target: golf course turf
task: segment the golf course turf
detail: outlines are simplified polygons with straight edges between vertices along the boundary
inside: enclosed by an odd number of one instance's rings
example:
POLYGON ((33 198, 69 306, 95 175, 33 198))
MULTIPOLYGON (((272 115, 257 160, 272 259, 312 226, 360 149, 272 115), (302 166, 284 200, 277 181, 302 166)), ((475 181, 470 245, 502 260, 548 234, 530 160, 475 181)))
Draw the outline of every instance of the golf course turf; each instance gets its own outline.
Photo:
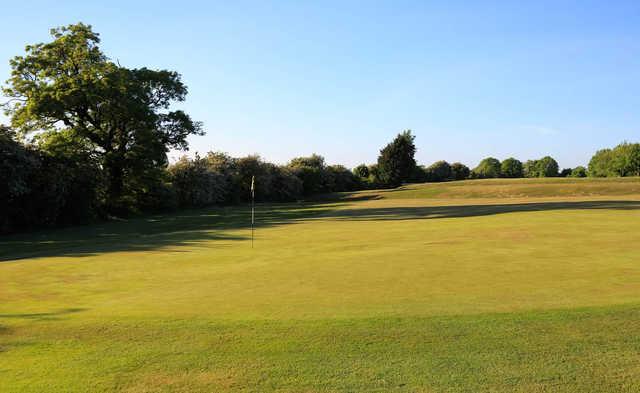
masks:
POLYGON ((208 208, 46 231, 0 237, 0 392, 216 392, 220 391, 265 392, 640 392, 640 178, 620 179, 501 179, 408 185, 397 189, 331 195, 302 203, 257 205, 256 239, 252 249, 247 206, 208 208))

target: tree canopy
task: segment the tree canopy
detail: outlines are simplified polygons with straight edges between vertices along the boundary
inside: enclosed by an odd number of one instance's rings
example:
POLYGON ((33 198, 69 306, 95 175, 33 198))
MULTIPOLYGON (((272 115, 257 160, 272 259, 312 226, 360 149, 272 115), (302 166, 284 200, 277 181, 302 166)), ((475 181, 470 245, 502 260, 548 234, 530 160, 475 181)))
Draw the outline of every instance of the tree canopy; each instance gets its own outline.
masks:
POLYGON ((124 197, 133 193, 148 190, 160 175, 158 169, 166 165, 168 149, 187 149, 187 135, 202 134, 200 123, 194 121, 182 110, 169 110, 171 104, 185 100, 187 89, 177 72, 144 68, 130 69, 113 62, 101 51, 99 35, 92 30, 91 26, 80 23, 51 30, 52 42, 27 45, 25 55, 14 57, 10 62, 12 73, 3 92, 10 100, 5 109, 11 117, 11 126, 24 135, 36 131, 65 132, 67 138, 90 148, 104 171, 108 204, 114 207, 120 205, 124 197))
POLYGON ((507 178, 519 178, 523 177, 523 166, 522 162, 516 159, 511 157, 504 160, 501 164, 501 176, 507 178))
POLYGON ((467 179, 470 175, 470 169, 465 165, 459 162, 454 162, 456 163, 451 164, 451 175, 454 181, 455 180, 462 180, 467 179))
POLYGON ((556 160, 549 156, 546 156, 538 160, 528 160, 523 167, 525 177, 557 177, 559 174, 559 166, 556 160))
POLYGON ((481 178, 495 178, 500 177, 501 165, 500 161, 497 158, 489 157, 484 159, 479 163, 477 167, 473 169, 473 173, 474 177, 481 178))

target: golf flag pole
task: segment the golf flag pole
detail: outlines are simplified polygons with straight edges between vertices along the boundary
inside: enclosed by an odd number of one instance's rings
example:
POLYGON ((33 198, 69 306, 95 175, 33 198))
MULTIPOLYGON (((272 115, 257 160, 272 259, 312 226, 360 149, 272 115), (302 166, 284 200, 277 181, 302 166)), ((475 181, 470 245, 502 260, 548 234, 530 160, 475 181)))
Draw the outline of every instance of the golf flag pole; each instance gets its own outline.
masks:
POLYGON ((255 176, 252 176, 251 183, 251 246, 253 249, 254 237, 254 223, 255 213, 254 209, 255 193, 255 176))

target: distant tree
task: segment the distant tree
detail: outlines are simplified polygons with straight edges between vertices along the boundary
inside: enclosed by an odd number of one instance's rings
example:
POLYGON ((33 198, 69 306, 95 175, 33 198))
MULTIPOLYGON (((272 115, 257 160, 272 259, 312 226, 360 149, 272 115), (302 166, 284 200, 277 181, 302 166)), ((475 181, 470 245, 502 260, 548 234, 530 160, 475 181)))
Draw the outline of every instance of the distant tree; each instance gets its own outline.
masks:
POLYGON ((546 156, 539 160, 537 165, 539 173, 539 177, 557 177, 559 172, 559 166, 556 160, 549 156, 546 156))
POLYGON ((92 146, 94 152, 99 158, 107 180, 106 194, 109 206, 117 212, 126 207, 128 197, 141 195, 158 181, 167 162, 166 154, 169 149, 186 149, 188 135, 202 134, 200 125, 182 111, 169 109, 174 102, 183 101, 188 91, 177 72, 163 70, 157 71, 145 68, 129 69, 108 60, 99 47, 99 37, 89 26, 80 23, 51 30, 52 42, 26 46, 26 55, 13 58, 10 63, 13 72, 3 93, 12 102, 6 108, 11 116, 12 126, 23 133, 38 131, 68 131, 70 137, 82 140, 82 144, 92 146))
POLYGON ((416 165, 410 177, 409 181, 415 183, 423 183, 429 181, 429 176, 428 169, 423 166, 419 165, 416 165))
POLYGON ((369 169, 366 164, 361 164, 354 168, 353 171, 354 175, 355 175, 360 178, 365 179, 369 177, 369 169))
POLYGON ((271 196, 274 191, 273 186, 272 169, 270 164, 264 162, 259 155, 250 155, 236 159, 236 166, 237 170, 236 177, 237 191, 240 195, 239 197, 241 201, 246 202, 250 200, 252 178, 255 178, 255 197, 257 201, 266 201, 270 200, 271 196))
POLYGON ((538 160, 527 160, 523 165, 523 173, 525 177, 530 178, 534 177, 538 177, 538 160))
POLYGON ((614 148, 612 152, 613 156, 612 163, 612 171, 616 173, 617 176, 640 176, 640 144, 634 143, 623 142, 614 148))
POLYGON ((382 184, 382 181, 380 177, 380 173, 379 169, 378 164, 373 164, 368 166, 369 174, 369 182, 370 186, 377 186, 382 184))
POLYGON ((323 157, 314 153, 312 156, 294 158, 289 162, 288 166, 296 176, 302 180, 304 193, 306 195, 328 192, 330 176, 326 169, 326 165, 323 157))
POLYGON ((537 160, 529 160, 523 165, 524 173, 525 177, 557 177, 559 174, 559 168, 558 164, 555 159, 549 156, 546 156, 541 159, 537 160))
POLYGON ((582 178, 587 176, 587 171, 585 167, 581 166, 576 166, 571 172, 570 177, 578 178, 582 178))
POLYGON ((590 160, 588 174, 594 177, 621 176, 640 176, 640 144, 624 142, 611 149, 603 149, 596 152, 590 160))
POLYGON ((479 178, 495 178, 500 177, 501 165, 500 161, 493 157, 489 157, 484 159, 479 163, 477 167, 473 169, 473 173, 474 177, 479 178))
POLYGON ((378 170, 380 179, 385 185, 393 187, 399 186, 401 183, 409 180, 413 172, 416 165, 414 157, 416 150, 414 142, 415 137, 409 129, 397 135, 395 139, 380 151, 380 155, 378 159, 378 170))
POLYGON ((560 172, 558 176, 561 177, 570 177, 572 172, 572 168, 563 168, 560 172))
POLYGON ((451 165, 451 177, 455 180, 462 180, 467 179, 470 175, 470 169, 465 165, 461 163, 457 162, 452 164, 451 165))
POLYGON ((335 192, 352 191, 357 189, 359 184, 360 178, 355 175, 345 167, 341 165, 332 165, 327 167, 328 172, 330 173, 333 180, 333 187, 328 191, 335 192))
POLYGON ((445 161, 438 161, 426 168, 427 180, 433 182, 440 182, 450 180, 452 177, 452 172, 450 164, 445 161))
POLYGON ((519 178, 523 177, 523 164, 518 160, 514 158, 506 158, 501 164, 501 176, 507 178, 519 178))
POLYGON ((295 201, 301 199, 303 194, 303 183, 293 172, 290 168, 286 167, 272 165, 272 175, 273 179, 272 183, 273 187, 273 191, 271 195, 271 200, 278 202, 282 202, 295 201))
POLYGON ((592 177, 599 177, 616 176, 613 163, 614 161, 614 154, 612 149, 601 149, 596 152, 592 157, 588 165, 588 175, 592 177))

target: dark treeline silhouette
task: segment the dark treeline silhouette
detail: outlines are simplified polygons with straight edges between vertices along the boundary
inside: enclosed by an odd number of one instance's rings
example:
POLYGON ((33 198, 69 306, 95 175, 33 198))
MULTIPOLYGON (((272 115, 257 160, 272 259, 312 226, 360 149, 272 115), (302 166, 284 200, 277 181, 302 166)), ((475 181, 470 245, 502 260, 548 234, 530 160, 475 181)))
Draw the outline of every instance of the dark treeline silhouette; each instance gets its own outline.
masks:
POLYGON ((3 106, 11 121, 10 126, 0 126, 0 234, 35 228, 84 223, 100 219, 181 208, 241 203, 248 201, 251 178, 256 177, 256 197, 258 202, 284 202, 300 200, 319 194, 377 188, 392 188, 408 182, 436 182, 467 179, 571 176, 619 176, 640 175, 640 145, 624 143, 612 149, 599 150, 592 159, 588 169, 581 167, 559 170, 558 162, 549 156, 524 162, 511 158, 501 161, 492 157, 484 159, 472 170, 464 164, 439 161, 427 167, 418 165, 415 160, 415 137, 410 130, 404 131, 380 150, 377 162, 371 165, 362 164, 350 170, 341 165, 328 165, 321 155, 294 158, 284 166, 269 163, 256 156, 235 158, 224 153, 210 152, 204 156, 184 157, 169 166, 167 154, 170 149, 186 150, 188 135, 203 135, 202 126, 183 111, 172 109, 186 98, 187 90, 178 73, 166 70, 130 69, 110 60, 99 48, 100 39, 90 26, 81 23, 51 30, 52 42, 26 46, 25 54, 11 59, 11 76, 2 92, 9 100, 3 106))

